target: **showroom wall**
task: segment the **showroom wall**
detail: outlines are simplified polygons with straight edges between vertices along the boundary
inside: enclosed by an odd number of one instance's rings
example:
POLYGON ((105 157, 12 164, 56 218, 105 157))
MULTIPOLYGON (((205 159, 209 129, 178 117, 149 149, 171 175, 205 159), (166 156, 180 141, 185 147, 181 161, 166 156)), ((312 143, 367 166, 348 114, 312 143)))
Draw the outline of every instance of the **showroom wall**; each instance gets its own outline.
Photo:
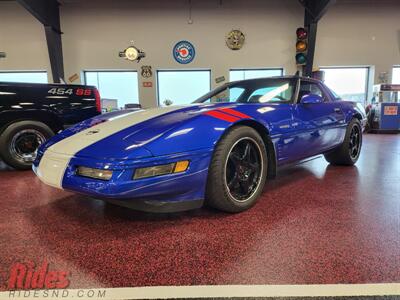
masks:
MULTIPOLYGON (((221 76, 229 78, 229 68, 276 67, 283 67, 287 75, 295 72, 294 55, 295 29, 303 23, 303 11, 297 0, 252 0, 248 1, 232 0, 192 1, 191 13, 193 24, 189 24, 189 0, 115 1, 91 1, 64 0, 61 10, 65 72, 67 78, 75 73, 81 75, 81 70, 106 69, 128 69, 140 71, 140 65, 151 65, 154 71, 158 69, 178 69, 183 68, 212 70, 212 86, 215 87, 214 78, 221 76), (190 65, 179 65, 172 57, 172 48, 178 40, 189 40, 196 46, 196 58, 190 65), (232 29, 240 29, 246 34, 246 43, 240 51, 229 50, 225 44, 225 35, 232 29), (146 51, 146 58, 139 63, 132 63, 118 57, 118 52, 129 46, 131 39, 138 48, 146 51)), ((315 66, 351 66, 360 65, 375 66, 376 74, 384 71, 391 72, 392 65, 400 64, 400 22, 400 1, 392 0, 339 0, 319 22, 315 66)), ((15 2, 0 2, 0 51, 6 51, 8 56, 5 60, 0 60, 0 70, 45 69, 50 73, 45 36, 41 25, 28 13, 15 2), (30 60, 20 58, 28 55, 30 60)), ((157 92, 153 74, 153 88, 142 88, 142 79, 139 75, 139 92, 142 105, 147 107, 156 105, 157 92)))
POLYGON ((378 76, 380 72, 388 72, 390 76, 393 65, 400 65, 400 1, 394 0, 365 0, 361 1, 351 0, 338 0, 336 4, 332 7, 319 23, 316 48, 315 66, 374 66, 375 72, 375 81, 378 82, 378 76))
POLYGON ((44 29, 42 25, 25 9, 17 3, 13 1, 2 1, 0 4, 0 51, 7 53, 7 59, 0 59, 0 71, 13 70, 44 70, 51 74, 50 64, 48 55, 44 29))
MULTIPOLYGON (((193 1, 192 14, 193 24, 188 24, 189 16, 189 0, 172 0, 170 1, 133 1, 109 2, 102 1, 94 6, 90 2, 85 4, 71 3, 64 5, 62 9, 62 28, 65 33, 63 37, 67 76, 83 69, 140 69, 140 65, 151 65, 153 69, 175 69, 184 68, 212 70, 212 87, 216 86, 213 78, 221 76, 229 77, 229 69, 243 67, 284 67, 287 73, 294 73, 296 69, 293 63, 293 36, 295 28, 302 22, 301 6, 294 0, 272 1, 243 1, 237 0, 221 1, 193 1), (172 55, 172 48, 179 40, 188 40, 194 44, 196 51, 196 56, 193 62, 188 65, 176 63, 172 55), (225 46, 225 36, 231 29, 241 29, 246 35, 246 43, 241 51, 233 51, 225 46), (129 46, 132 39, 136 46, 145 51, 147 57, 138 64, 127 61, 118 57, 118 52, 129 46)), ((157 102, 156 87, 144 89, 139 81, 139 93, 142 106, 154 106, 157 102)))

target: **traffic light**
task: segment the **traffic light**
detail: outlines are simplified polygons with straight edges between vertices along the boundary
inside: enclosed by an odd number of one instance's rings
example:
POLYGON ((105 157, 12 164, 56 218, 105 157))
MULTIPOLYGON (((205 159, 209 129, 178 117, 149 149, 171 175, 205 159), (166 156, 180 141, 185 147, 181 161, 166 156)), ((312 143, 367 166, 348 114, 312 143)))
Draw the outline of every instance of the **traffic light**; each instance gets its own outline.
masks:
POLYGON ((297 66, 298 65, 305 65, 307 61, 307 56, 308 42, 307 44, 308 33, 306 29, 301 27, 296 29, 296 34, 297 38, 296 47, 296 55, 295 57, 297 66))

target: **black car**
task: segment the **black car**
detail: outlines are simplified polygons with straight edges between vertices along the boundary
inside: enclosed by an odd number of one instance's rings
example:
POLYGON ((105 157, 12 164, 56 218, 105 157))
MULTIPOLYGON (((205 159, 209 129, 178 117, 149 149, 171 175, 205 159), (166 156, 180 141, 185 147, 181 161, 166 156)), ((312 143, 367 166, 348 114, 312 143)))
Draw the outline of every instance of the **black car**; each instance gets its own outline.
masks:
POLYGON ((8 83, 0 82, 0 158, 13 167, 19 169, 29 169, 35 157, 38 146, 56 133, 74 124, 97 115, 101 113, 101 107, 100 96, 97 87, 80 85, 43 84, 21 83, 8 83))

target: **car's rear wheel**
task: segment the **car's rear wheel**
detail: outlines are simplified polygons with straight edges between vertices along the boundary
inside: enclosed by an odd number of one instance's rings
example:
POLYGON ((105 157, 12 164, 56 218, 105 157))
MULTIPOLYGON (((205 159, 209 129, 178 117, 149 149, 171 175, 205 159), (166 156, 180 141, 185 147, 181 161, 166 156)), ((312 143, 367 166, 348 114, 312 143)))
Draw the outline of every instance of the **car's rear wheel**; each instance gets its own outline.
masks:
POLYGON ((54 134, 52 130, 48 126, 43 123, 35 121, 21 121, 9 125, 3 132, 0 137, 0 154, 3 160, 9 165, 17 169, 30 169, 33 161, 36 157, 36 152, 37 148, 54 134))
POLYGON ((346 130, 346 134, 343 143, 339 147, 328 153, 324 155, 326 160, 330 163, 336 165, 354 165, 357 161, 359 157, 361 151, 362 143, 362 129, 360 121, 357 119, 353 119, 349 124, 346 130))
POLYGON ((217 145, 210 165, 206 191, 206 203, 215 208, 228 212, 240 212, 249 208, 254 205, 262 192, 267 175, 267 153, 265 145, 260 135, 253 128, 246 126, 238 126, 229 131, 220 141, 217 145))

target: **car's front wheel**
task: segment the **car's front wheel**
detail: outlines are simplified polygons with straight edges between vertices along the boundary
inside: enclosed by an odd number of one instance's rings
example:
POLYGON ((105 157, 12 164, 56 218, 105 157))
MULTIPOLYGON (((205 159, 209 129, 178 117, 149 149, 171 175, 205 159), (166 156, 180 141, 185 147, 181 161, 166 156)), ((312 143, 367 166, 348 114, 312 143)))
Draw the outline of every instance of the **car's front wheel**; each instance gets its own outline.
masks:
POLYGON ((263 140, 256 130, 247 126, 238 126, 229 131, 219 142, 216 147, 210 166, 209 171, 206 192, 206 203, 211 206, 227 212, 240 212, 249 208, 254 205, 262 192, 267 175, 267 151, 263 140))

